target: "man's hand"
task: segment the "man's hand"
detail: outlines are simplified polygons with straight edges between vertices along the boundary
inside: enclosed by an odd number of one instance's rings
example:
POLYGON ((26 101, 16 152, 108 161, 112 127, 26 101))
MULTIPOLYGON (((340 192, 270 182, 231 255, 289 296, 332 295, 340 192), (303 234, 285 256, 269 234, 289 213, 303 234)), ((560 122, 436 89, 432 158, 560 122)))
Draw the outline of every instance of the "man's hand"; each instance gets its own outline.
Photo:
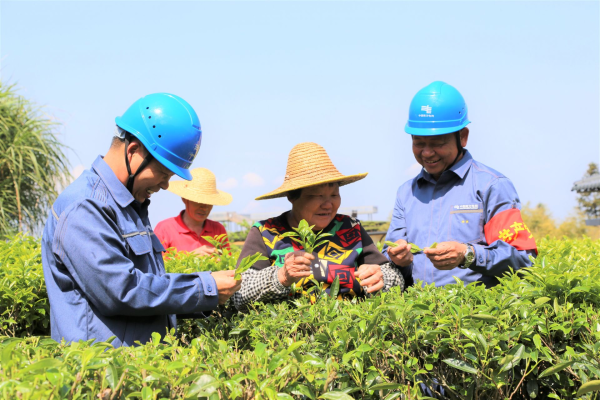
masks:
POLYGON ((404 267, 408 266, 412 263, 413 259, 413 255, 410 251, 411 247, 406 240, 399 239, 399 240, 395 242, 399 245, 395 247, 388 247, 388 253, 392 261, 395 265, 404 267))
POLYGON ((372 293, 382 289, 384 286, 383 278, 383 274, 379 265, 362 264, 358 269, 356 273, 356 277, 360 279, 360 285, 367 288, 367 293, 372 293))
POLYGON ((435 268, 442 270, 452 270, 463 262, 465 253, 467 246, 458 242, 453 241, 449 242, 445 242, 439 243, 435 249, 427 248, 422 252, 430 259, 435 268))
POLYGON ((230 297, 237 291, 239 290, 241 286, 242 280, 234 280, 235 270, 228 270, 226 271, 216 271, 211 273, 216 283, 218 292, 219 304, 225 304, 230 297))
POLYGON ((282 285, 288 287, 304 278, 309 277, 312 273, 311 262, 315 259, 313 255, 302 251, 294 251, 296 252, 286 253, 284 266, 278 270, 278 279, 282 285))
POLYGON ((212 255, 216 250, 214 247, 206 245, 202 245, 204 246, 201 246, 192 251, 192 252, 201 256, 212 255))

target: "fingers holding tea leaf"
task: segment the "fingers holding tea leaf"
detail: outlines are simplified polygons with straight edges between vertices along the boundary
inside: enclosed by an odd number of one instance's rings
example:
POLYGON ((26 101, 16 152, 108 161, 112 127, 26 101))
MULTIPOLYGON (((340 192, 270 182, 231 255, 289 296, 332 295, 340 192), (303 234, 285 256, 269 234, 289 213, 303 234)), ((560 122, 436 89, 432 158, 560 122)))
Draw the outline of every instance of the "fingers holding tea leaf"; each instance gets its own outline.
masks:
POLYGON ((191 252, 200 256, 205 256, 214 254, 216 251, 215 247, 210 246, 206 245, 204 245, 199 247, 191 252))
POLYGON ((395 243, 395 246, 388 246, 388 254, 390 258, 393 263, 399 266, 408 266, 412 263, 413 257, 411 250, 411 246, 404 240, 400 239, 395 243))
POLYGON ((219 304, 225 304, 230 297, 241 288, 241 280, 236 280, 234 276, 235 276, 236 271, 232 270, 228 270, 226 271, 216 271, 211 273, 217 287, 218 296, 218 300, 219 304))
POLYGON ((426 248, 423 253, 429 258, 432 263, 437 269, 446 270, 452 269, 459 265, 463 262, 466 246, 462 243, 453 241, 449 242, 444 242, 440 243, 434 248, 426 248))
POLYGON ((408 243, 409 247, 410 245, 410 250, 412 254, 415 254, 424 251, 420 247, 413 243, 408 243))
POLYGON ((277 276, 281 284, 288 287, 304 278, 306 278, 312 274, 311 263, 314 258, 312 254, 300 251, 285 254, 285 261, 283 266, 278 271, 277 276))

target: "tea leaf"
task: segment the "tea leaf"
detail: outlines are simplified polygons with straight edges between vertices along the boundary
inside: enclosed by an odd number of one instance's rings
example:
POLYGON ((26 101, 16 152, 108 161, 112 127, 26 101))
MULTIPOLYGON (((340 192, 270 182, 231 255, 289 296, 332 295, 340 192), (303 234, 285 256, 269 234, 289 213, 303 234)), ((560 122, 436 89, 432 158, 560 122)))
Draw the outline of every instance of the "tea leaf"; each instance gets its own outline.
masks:
POLYGON ((320 396, 319 397, 319 398, 329 400, 354 400, 353 397, 352 397, 347 394, 343 392, 327 392, 320 396))
POLYGON ((242 259, 239 264, 235 271, 234 279, 237 280, 241 279, 241 274, 251 268, 255 263, 259 261, 268 260, 268 258, 258 252, 253 255, 248 256, 242 259))
POLYGON ((569 361, 562 362, 551 367, 543 371, 539 376, 539 378, 542 378, 555 373, 559 372, 572 365, 576 361, 573 360, 569 361))
POLYGON ((385 382, 387 383, 380 383, 373 386, 369 387, 369 390, 388 390, 395 389, 399 388, 403 386, 402 384, 393 383, 389 383, 385 382))
POLYGON ((478 370, 466 362, 462 360, 451 358, 442 360, 445 363, 457 369, 473 374, 477 374, 478 370))
POLYGON ((600 380, 593 380, 585 383, 581 386, 577 392, 576 397, 579 397, 591 392, 596 391, 600 391, 600 380))
POLYGON ((408 243, 411 247, 411 253, 415 254, 424 251, 420 247, 413 243, 408 243))
POLYGON ((331 285, 330 289, 330 293, 332 298, 337 298, 339 291, 339 284, 340 286, 339 278, 340 277, 336 276, 331 285))

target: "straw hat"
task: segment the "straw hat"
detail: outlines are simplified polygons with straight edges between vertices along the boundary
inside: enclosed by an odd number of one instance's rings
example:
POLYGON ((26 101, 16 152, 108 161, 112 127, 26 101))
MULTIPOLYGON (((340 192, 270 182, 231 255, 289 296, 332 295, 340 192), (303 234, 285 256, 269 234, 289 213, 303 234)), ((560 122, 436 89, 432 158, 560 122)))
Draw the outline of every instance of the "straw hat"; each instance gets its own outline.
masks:
POLYGON ((366 177, 367 173, 352 175, 342 175, 333 164, 324 148, 316 143, 307 142, 296 145, 289 153, 287 167, 284 182, 280 187, 273 191, 264 195, 257 197, 256 200, 273 199, 271 198, 285 197, 289 191, 327 183, 339 182, 340 187, 341 186, 355 182, 366 177))
POLYGON ((197 168, 191 171, 192 181, 178 181, 170 182, 168 191, 176 194, 185 199, 199 203, 213 205, 228 205, 232 200, 232 196, 229 194, 216 189, 216 179, 214 174, 209 170, 205 168, 197 168))

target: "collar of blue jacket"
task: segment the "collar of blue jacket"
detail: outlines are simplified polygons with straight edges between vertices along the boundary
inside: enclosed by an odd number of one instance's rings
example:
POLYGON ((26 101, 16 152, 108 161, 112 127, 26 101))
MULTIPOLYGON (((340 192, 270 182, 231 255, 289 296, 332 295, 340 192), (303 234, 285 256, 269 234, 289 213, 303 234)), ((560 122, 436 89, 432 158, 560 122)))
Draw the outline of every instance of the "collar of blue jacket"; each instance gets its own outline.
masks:
MULTIPOLYGON (((443 172, 439 180, 444 180, 448 174, 452 174, 457 176, 461 179, 463 179, 467 173, 472 163, 473 159, 469 151, 465 149, 465 153, 461 159, 449 169, 443 172)), ((416 178, 419 183, 424 180, 433 184, 437 182, 423 167, 419 173, 416 178)))

